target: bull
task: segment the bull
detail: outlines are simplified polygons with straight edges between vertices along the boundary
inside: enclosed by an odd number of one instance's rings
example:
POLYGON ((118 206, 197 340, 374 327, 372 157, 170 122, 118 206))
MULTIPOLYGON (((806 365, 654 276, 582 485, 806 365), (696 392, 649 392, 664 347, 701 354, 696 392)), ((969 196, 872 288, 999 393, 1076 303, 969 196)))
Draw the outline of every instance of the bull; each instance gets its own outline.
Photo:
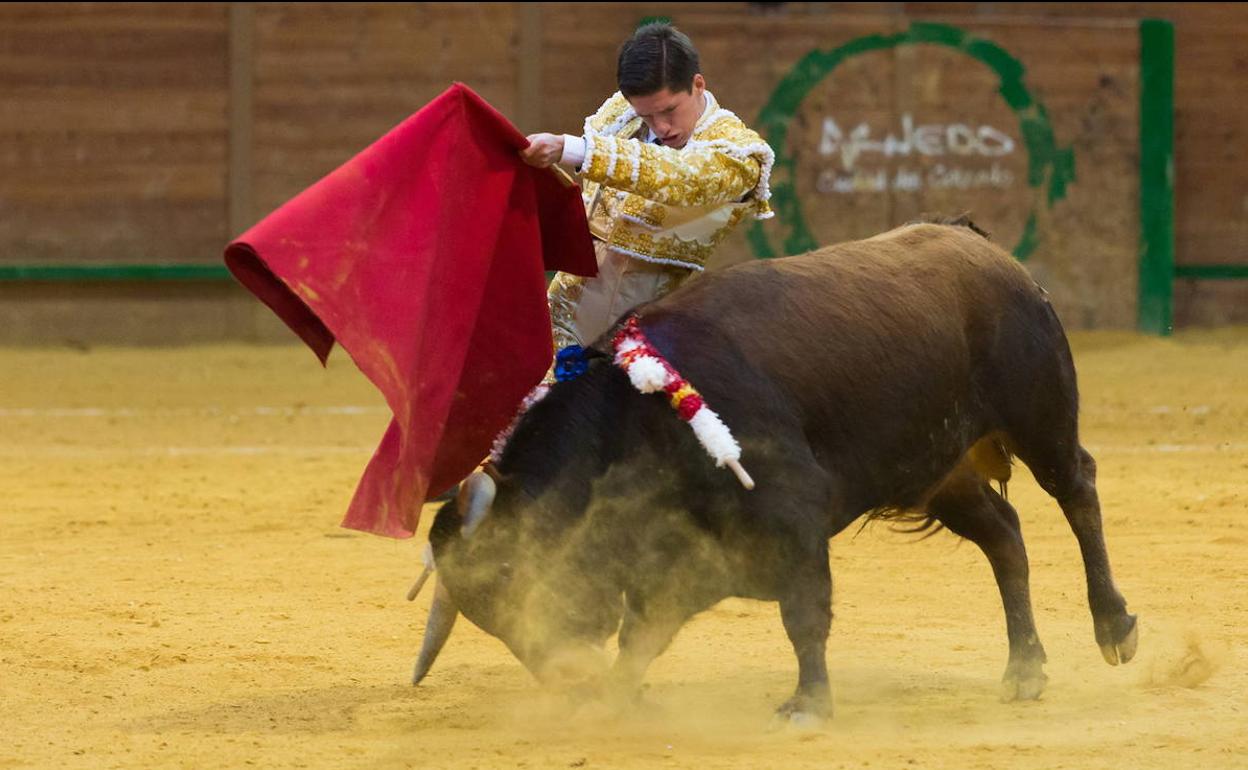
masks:
POLYGON ((438 583, 413 681, 426 676, 459 613, 502 642, 541 681, 586 678, 585 662, 618 629, 618 658, 589 672, 614 693, 637 693, 647 667, 691 616, 730 596, 776 601, 799 664, 796 691, 777 711, 783 719, 825 719, 832 710, 825 652, 832 617, 828 540, 860 518, 914 521, 920 529, 946 529, 977 544, 991 564, 1004 607, 1009 654, 1002 682, 1004 700, 1039 698, 1047 680, 1029 594, 1029 565, 1017 513, 1003 494, 1014 457, 1026 464, 1041 487, 1057 501, 1080 545, 1096 642, 1108 664, 1126 663, 1137 649, 1137 623, 1111 577, 1096 487, 1096 464, 1078 436, 1076 374, 1066 336, 1045 292, 1017 262, 965 219, 903 226, 880 235, 788 258, 750 262, 708 274, 633 312, 652 343, 701 392, 735 434, 757 487, 749 491, 708 458, 661 394, 642 395, 610 358, 610 332, 594 344, 586 373, 556 386, 521 418, 491 474, 475 473, 437 514, 429 535, 438 583))

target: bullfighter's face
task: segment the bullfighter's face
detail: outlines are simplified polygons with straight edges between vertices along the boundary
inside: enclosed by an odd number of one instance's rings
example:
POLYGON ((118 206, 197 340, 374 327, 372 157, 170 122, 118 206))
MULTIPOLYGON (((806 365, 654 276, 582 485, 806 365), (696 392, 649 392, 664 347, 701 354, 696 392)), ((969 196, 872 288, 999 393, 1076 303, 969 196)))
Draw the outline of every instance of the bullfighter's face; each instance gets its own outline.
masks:
POLYGON ((687 144, 705 107, 705 82, 701 73, 694 76, 691 90, 673 92, 666 88, 649 95, 628 97, 629 103, 664 146, 680 149, 687 144))

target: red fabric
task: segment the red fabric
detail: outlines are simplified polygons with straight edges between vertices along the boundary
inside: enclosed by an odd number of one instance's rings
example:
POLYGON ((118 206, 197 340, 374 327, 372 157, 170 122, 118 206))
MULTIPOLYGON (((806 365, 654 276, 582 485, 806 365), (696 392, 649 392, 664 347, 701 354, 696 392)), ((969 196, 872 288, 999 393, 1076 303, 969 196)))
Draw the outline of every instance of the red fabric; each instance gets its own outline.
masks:
POLYGON ((543 271, 558 270, 589 276, 597 270, 579 191, 560 182, 551 171, 527 167, 516 154, 528 142, 510 123, 467 87, 458 83, 352 159, 278 209, 226 247, 225 262, 235 277, 280 316, 324 362, 336 339, 384 395, 394 417, 359 484, 342 526, 394 537, 412 536, 423 500, 461 480, 487 455, 494 436, 509 423, 526 393, 540 381, 553 356, 543 271))

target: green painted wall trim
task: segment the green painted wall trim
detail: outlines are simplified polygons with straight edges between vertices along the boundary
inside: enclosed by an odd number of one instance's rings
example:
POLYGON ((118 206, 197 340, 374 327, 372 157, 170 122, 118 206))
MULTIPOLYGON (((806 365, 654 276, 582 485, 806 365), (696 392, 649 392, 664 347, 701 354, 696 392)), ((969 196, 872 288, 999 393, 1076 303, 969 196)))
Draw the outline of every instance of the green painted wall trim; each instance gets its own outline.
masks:
POLYGON ((153 281, 219 281, 231 279, 231 275, 224 265, 126 265, 108 264, 104 265, 0 265, 0 281, 60 282, 75 281, 107 281, 111 282, 128 281, 146 282, 153 281))
POLYGON ((1175 267, 1174 274, 1176 278, 1203 280, 1248 280, 1248 265, 1180 265, 1175 267))
POLYGON ((644 16, 637 22, 635 29, 639 29, 647 24, 658 23, 673 24, 673 18, 666 16, 644 16))
POLYGON ((1028 183, 1036 195, 1026 229, 1012 253, 1023 261, 1035 250, 1040 238, 1036 226, 1036 208, 1044 204, 1051 206, 1066 195, 1067 188, 1075 178, 1075 161, 1071 147, 1058 147, 1045 107, 1034 99, 1024 84, 1025 67, 996 43, 976 37, 955 26, 914 21, 906 31, 891 35, 865 35, 832 50, 814 50, 801 59, 775 89, 759 116, 758 124, 776 156, 771 182, 773 207, 780 222, 788 229, 778 250, 770 244, 760 222, 754 224, 747 237, 756 257, 765 258, 781 253, 796 254, 819 247, 805 220, 796 193, 796 163, 787 146, 788 127, 809 91, 842 62, 855 55, 915 44, 932 44, 952 48, 988 66, 999 78, 998 92, 1020 120, 1020 130, 1029 156, 1028 183))
POLYGON ((1026 222, 1023 233, 1013 252, 1017 259, 1025 261, 1034 251, 1038 244, 1037 225, 1035 212, 1033 211, 1026 222))
POLYGON ((1172 332, 1173 313, 1174 245, 1174 170, 1173 166, 1174 116, 1174 65, 1175 41, 1173 25, 1168 21, 1148 19, 1140 22, 1140 231, 1138 329, 1149 333, 1167 335, 1172 332))

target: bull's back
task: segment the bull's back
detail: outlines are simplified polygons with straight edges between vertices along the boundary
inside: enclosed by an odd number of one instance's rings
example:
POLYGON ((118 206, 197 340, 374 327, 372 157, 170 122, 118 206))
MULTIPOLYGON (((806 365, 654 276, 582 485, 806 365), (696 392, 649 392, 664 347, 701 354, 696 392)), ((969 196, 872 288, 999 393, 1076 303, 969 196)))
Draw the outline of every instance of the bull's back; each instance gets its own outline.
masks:
POLYGON ((1013 257, 968 228, 927 224, 906 226, 869 239, 839 244, 798 256, 750 262, 705 275, 642 310, 647 321, 671 317, 674 327, 681 322, 722 333, 753 363, 784 379, 805 372, 825 379, 833 372, 884 388, 887 379, 902 380, 917 368, 946 370, 966 361, 972 347, 985 344, 1004 316, 1035 310, 1045 302, 1039 289, 1013 257))
POLYGON ((1000 381, 1030 334, 1062 335, 1042 292, 1013 258, 974 231, 958 226, 909 225, 869 239, 832 246, 800 256, 743 264, 700 277, 642 311, 643 323, 659 346, 717 409, 757 433, 782 422, 802 431, 817 453, 843 464, 845 452, 872 468, 883 462, 916 479, 938 471, 905 463, 940 466, 952 463, 994 421, 1000 381))

